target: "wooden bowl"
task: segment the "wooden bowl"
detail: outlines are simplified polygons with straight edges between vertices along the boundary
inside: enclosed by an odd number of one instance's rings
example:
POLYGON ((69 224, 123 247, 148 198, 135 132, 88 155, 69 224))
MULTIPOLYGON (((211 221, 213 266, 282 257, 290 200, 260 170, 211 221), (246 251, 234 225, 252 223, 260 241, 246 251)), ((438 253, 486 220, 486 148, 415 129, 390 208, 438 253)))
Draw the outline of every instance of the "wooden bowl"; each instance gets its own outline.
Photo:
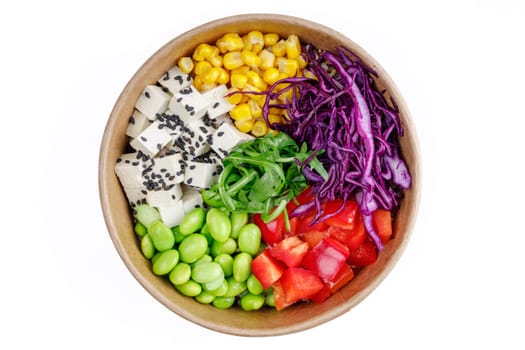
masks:
POLYGON ((304 19, 274 14, 248 14, 219 19, 205 24, 186 32, 167 43, 149 58, 130 80, 119 97, 110 116, 102 139, 99 162, 99 186, 101 203, 107 227, 117 251, 132 274, 150 294, 169 309, 184 318, 209 329, 230 334, 246 336, 265 336, 285 334, 304 330, 319 325, 337 317, 353 308, 375 289, 396 264, 407 244, 417 213, 420 190, 420 163, 417 139, 407 106, 395 85, 388 75, 374 59, 355 43, 343 35, 331 29, 304 19), (167 279, 154 275, 150 263, 141 253, 139 243, 134 233, 131 213, 125 196, 114 171, 116 160, 125 149, 128 141, 125 131, 136 101, 145 86, 156 82, 167 70, 171 68, 179 57, 190 54, 198 43, 213 42, 227 32, 245 33, 251 30, 259 30, 263 32, 276 32, 283 36, 293 33, 297 34, 303 43, 310 42, 318 48, 332 50, 339 45, 344 45, 358 54, 362 60, 378 72, 377 85, 393 97, 398 104, 401 122, 406 134, 400 140, 402 153, 409 167, 413 180, 412 187, 406 193, 394 222, 394 238, 388 243, 375 264, 365 268, 345 287, 321 304, 303 303, 281 311, 270 309, 248 312, 235 307, 227 310, 220 310, 208 305, 201 304, 193 299, 179 294, 167 279))

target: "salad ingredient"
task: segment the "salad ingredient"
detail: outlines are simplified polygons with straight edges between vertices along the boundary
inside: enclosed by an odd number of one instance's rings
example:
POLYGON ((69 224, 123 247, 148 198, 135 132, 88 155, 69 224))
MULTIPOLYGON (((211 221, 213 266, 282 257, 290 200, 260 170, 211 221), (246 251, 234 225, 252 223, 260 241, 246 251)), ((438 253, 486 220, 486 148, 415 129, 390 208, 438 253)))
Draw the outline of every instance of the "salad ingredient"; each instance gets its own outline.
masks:
POLYGON ((208 247, 208 242, 204 236, 196 233, 187 236, 180 244, 178 248, 180 255, 181 261, 188 263, 192 263, 196 261, 200 258, 205 254, 208 247))
POLYGON ((271 256, 278 260, 282 261, 286 266, 291 267, 299 267, 303 261, 309 250, 309 245, 296 236, 291 236, 282 240, 272 247, 269 251, 271 256))
POLYGON ((238 282, 245 282, 251 274, 251 268, 252 258, 250 254, 243 252, 239 252, 235 257, 233 263, 233 278, 238 282))
POLYGON ((382 242, 385 243, 391 238, 392 234, 392 220, 390 212, 382 209, 378 209, 372 213, 372 221, 374 228, 382 242))
POLYGON ((221 243, 227 241, 231 233, 231 223, 228 217, 220 210, 215 208, 211 208, 206 215, 206 221, 208 225, 209 232, 214 240, 221 243))
POLYGON ((357 266, 365 266, 370 265, 376 261, 377 255, 375 247, 371 240, 365 239, 362 244, 358 247, 354 249, 349 249, 349 255, 347 260, 350 265, 357 266))
POLYGON ((240 231, 242 227, 248 223, 248 214, 245 212, 232 212, 230 216, 231 225, 232 229, 231 236, 232 238, 237 239, 240 231))
POLYGON ((174 236, 170 228, 160 220, 158 220, 151 223, 148 227, 149 227, 148 231, 154 246, 157 250, 161 252, 172 248, 175 242, 174 240, 174 236))
POLYGON ((271 221, 265 222, 262 218, 261 214, 253 214, 253 222, 260 228, 261 232, 262 239, 268 244, 272 245, 279 242, 283 239, 283 232, 285 224, 284 214, 279 215, 278 217, 271 221))
POLYGON ((260 282, 264 289, 270 288, 275 282, 279 280, 286 269, 285 265, 271 256, 268 249, 264 249, 258 256, 254 258, 252 262, 251 269, 253 274, 260 282))
POLYGON ((251 311, 260 309, 264 304, 265 300, 265 296, 261 295, 255 295, 251 293, 246 293, 248 294, 243 295, 240 300, 240 305, 243 310, 247 311, 251 311))
POLYGON ((201 228, 204 222, 205 218, 205 212, 204 208, 199 207, 192 210, 188 212, 182 220, 179 225, 179 232, 183 235, 188 235, 195 232, 201 228))
POLYGON ((307 269, 313 272, 324 280, 326 281, 333 282, 349 255, 348 248, 334 239, 330 238, 324 238, 314 247, 308 251, 301 264, 307 269))
POLYGON ((152 267, 153 272, 158 275, 165 275, 169 273, 177 264, 179 260, 179 254, 177 250, 173 249, 168 249, 168 250, 161 252, 158 257, 153 264, 152 267))
POLYGON ((240 230, 238 238, 238 243, 240 251, 250 254, 251 256, 255 256, 259 252, 261 244, 261 231, 257 225, 251 223, 246 225, 240 230))
POLYGON ((309 299, 317 293, 323 288, 323 282, 315 273, 301 268, 287 268, 284 272, 280 279, 273 285, 274 291, 275 305, 277 310, 281 310, 288 306, 293 304, 301 300, 305 300, 309 299))

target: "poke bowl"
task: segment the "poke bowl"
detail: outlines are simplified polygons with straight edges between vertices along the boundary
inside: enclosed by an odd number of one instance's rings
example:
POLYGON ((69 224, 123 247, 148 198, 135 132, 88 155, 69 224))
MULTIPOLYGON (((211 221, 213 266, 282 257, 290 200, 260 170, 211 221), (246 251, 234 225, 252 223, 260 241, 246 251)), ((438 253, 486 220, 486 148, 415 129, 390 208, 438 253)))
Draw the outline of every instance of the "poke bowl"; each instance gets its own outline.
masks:
MULTIPOLYGON (((102 138, 99 160, 99 190, 104 219, 115 248, 132 275, 154 298, 181 317, 214 331, 245 336, 272 336, 302 331, 327 322, 351 310, 372 292, 395 266, 406 247, 416 218, 420 193, 420 158, 416 132, 406 103, 389 75, 365 50, 344 35, 325 26, 301 18, 272 14, 245 14, 218 19, 185 32, 164 45, 142 65, 124 88, 113 108, 102 138), (244 195, 235 197, 231 178, 242 179, 247 170, 234 174, 242 154, 269 155, 259 150, 278 143, 290 146, 294 154, 267 159, 266 170, 287 164, 286 174, 296 171, 288 189, 279 194, 279 198, 264 199, 260 193, 274 188, 272 177, 255 172, 244 195), (347 127, 365 146, 354 152, 343 145, 310 150, 316 142, 303 139, 318 131, 335 139, 344 139, 347 127), (308 131, 298 132, 304 120, 329 105, 338 113, 339 108, 356 124, 307 124, 308 131), (341 152, 355 155, 357 170, 342 175, 328 170, 326 156, 340 157, 341 152), (233 240, 235 246, 228 253, 233 259, 242 254, 251 270, 243 273, 227 259, 216 262, 221 250, 213 244, 233 240), (235 205, 245 217, 243 225, 254 227, 258 233, 233 236, 235 205), (321 254, 330 251, 345 256, 336 272, 328 272, 321 254), (238 294, 227 298, 210 275, 219 276, 226 291, 232 278, 243 285, 238 294), (323 224, 321 212, 326 212, 334 193, 342 195, 333 209, 330 223, 317 230, 307 228, 323 224), (373 215, 381 210, 388 213, 389 236, 384 240, 373 215), (176 265, 185 265, 196 292, 179 287, 188 279, 172 273, 176 265), (223 240, 220 229, 211 228, 215 216, 229 217, 228 232, 223 240), (182 243, 190 237, 207 243, 200 254, 182 243), (351 107, 365 101, 374 105, 351 112, 340 105, 339 98, 350 101, 351 107), (310 287, 293 298, 285 279, 310 287), (264 226, 283 217, 277 238, 264 226), (363 249, 365 240, 373 250, 373 261, 361 264, 355 261, 368 258, 363 249), (333 222, 339 212, 351 211, 353 216, 342 224, 333 222), (261 51, 269 52, 275 61, 261 69, 261 51), (379 113, 385 118, 372 126, 358 123, 379 113), (362 234, 358 244, 343 232, 355 232, 360 224, 362 234), (167 247, 159 237, 164 231, 155 224, 170 228, 167 247), (337 79, 324 90, 326 98, 320 101, 320 84, 337 79), (342 185, 327 185, 329 177, 348 180, 342 185), (352 88, 364 84, 375 92, 360 93, 352 88), (346 68, 345 79, 333 78, 342 66, 346 68), (302 251, 300 261, 288 253, 294 248, 302 251), (198 107, 203 95, 209 97, 205 108, 198 107), (270 90, 280 82, 291 88, 270 90), (342 283, 335 281, 342 275, 343 265, 347 272, 342 283), (217 267, 223 268, 205 272, 204 266, 217 267), (285 74, 292 60, 293 74, 285 74), (217 82, 224 70, 227 74, 223 82, 217 82), (380 132, 370 137, 372 128, 379 128, 380 132), (299 192, 309 200, 297 201, 299 192), (279 101, 279 91, 289 95, 279 101), (251 54, 246 46, 252 36, 251 54), (276 43, 284 43, 280 55, 276 43), (381 180, 368 180, 379 173, 381 180), (314 218, 304 213, 320 213, 314 218), (317 69, 311 66, 318 57, 317 69), (371 161, 382 156, 387 160, 371 161), (307 103, 300 102, 309 95, 307 103)), ((279 173, 280 168, 267 173, 279 173)))

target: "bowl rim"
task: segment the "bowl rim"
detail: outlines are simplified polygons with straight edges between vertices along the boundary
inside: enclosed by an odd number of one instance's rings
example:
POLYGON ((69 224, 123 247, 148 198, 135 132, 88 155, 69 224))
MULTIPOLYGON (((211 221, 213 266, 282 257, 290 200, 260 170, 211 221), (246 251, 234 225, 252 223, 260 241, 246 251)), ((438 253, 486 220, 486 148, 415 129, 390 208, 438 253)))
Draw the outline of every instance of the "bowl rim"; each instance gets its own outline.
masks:
POLYGON ((410 112, 402 95, 395 83, 378 62, 359 45, 341 33, 324 25, 299 17, 270 13, 250 13, 224 17, 209 21, 190 29, 171 39, 151 55, 137 70, 127 83, 118 97, 108 119, 100 144, 98 177, 99 197, 105 223, 114 246, 125 265, 134 277, 150 295, 176 314, 189 321, 211 330, 233 335, 250 336, 271 336, 288 334, 306 330, 327 322, 347 312, 352 308, 356 306, 372 292, 386 277, 394 267, 404 251, 412 234, 419 209, 421 192, 421 156, 418 137, 410 112), (109 175, 110 165, 107 160, 108 152, 110 145, 111 131, 114 127, 118 116, 122 114, 125 98, 134 83, 144 78, 148 67, 155 65, 158 58, 163 56, 174 44, 193 36, 196 30, 212 30, 218 26, 222 26, 240 21, 262 21, 291 22, 333 37, 338 41, 350 43, 360 57, 367 62, 371 62, 377 70, 381 80, 388 86, 390 95, 396 96, 396 102, 399 108, 403 113, 403 120, 410 125, 410 146, 414 153, 415 162, 409 165, 412 177, 418 180, 413 182, 410 191, 414 191, 409 217, 403 235, 403 241, 395 251, 389 261, 378 275, 374 276, 373 280, 350 300, 344 300, 342 306, 334 310, 326 311, 314 319, 288 325, 277 330, 273 329, 250 329, 249 331, 239 328, 216 324, 201 318, 197 318, 186 309, 179 307, 169 300, 153 285, 133 267, 133 259, 126 254, 113 217, 111 211, 109 188, 106 180, 109 175))

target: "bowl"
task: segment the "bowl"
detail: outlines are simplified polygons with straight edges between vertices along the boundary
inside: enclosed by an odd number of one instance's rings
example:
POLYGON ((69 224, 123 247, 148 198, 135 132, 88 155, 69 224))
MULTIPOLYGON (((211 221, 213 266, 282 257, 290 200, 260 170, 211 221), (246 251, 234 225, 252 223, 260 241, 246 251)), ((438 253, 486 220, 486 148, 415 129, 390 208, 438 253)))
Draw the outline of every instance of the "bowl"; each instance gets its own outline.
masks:
POLYGON ((272 14, 244 14, 218 19, 185 32, 167 43, 151 56, 138 70, 125 87, 115 104, 106 126, 101 143, 99 161, 99 187, 101 204, 105 221, 111 238, 118 253, 129 270, 141 285, 157 300, 179 316, 206 328, 224 333, 245 336, 266 336, 287 334, 305 330, 327 322, 351 310, 373 291, 394 267, 406 247, 417 213, 420 190, 420 162, 417 138, 407 106, 394 83, 381 66, 363 49, 344 35, 325 26, 301 18, 272 14), (125 132, 136 101, 145 86, 156 82, 165 72, 171 68, 179 57, 190 54, 198 43, 213 42, 227 32, 245 33, 251 30, 259 30, 263 32, 275 32, 283 36, 293 33, 297 34, 302 42, 309 42, 321 49, 333 50, 337 45, 344 45, 354 51, 367 64, 379 73, 375 83, 397 102, 405 135, 400 140, 401 151, 407 163, 413 178, 412 186, 405 194, 394 222, 394 237, 385 247, 374 264, 365 268, 345 287, 321 304, 302 303, 281 311, 270 309, 247 312, 235 307, 227 310, 220 310, 208 305, 201 304, 191 298, 179 294, 168 280, 153 274, 150 263, 142 254, 134 231, 131 213, 124 193, 114 171, 117 158, 123 153, 128 142, 125 132))

